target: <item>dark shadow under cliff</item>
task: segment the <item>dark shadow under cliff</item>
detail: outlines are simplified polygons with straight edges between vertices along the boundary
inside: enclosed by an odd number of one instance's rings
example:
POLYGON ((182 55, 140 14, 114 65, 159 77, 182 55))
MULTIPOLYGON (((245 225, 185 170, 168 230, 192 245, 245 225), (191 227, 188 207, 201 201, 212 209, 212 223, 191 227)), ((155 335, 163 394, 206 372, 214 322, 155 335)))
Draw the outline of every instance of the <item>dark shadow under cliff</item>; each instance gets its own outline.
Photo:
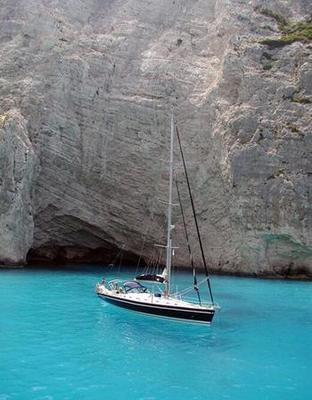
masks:
POLYGON ((102 247, 100 247, 93 249, 85 247, 65 246, 45 246, 30 250, 27 256, 27 264, 33 265, 45 263, 46 264, 59 264, 63 265, 68 264, 102 264, 107 265, 116 263, 131 266, 136 266, 139 260, 137 255, 125 250, 121 250, 116 247, 109 249, 102 247))

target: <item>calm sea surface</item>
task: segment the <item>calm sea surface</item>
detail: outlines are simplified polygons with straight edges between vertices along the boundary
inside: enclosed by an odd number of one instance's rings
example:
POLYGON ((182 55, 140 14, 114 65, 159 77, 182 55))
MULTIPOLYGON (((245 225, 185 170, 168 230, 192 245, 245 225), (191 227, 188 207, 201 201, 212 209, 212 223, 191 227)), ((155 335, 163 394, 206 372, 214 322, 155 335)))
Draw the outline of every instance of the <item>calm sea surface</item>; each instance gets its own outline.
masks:
MULTIPOLYGON (((307 400, 312 398, 312 284, 307 282, 274 281, 224 277, 211 277, 216 300, 223 307, 211 326, 191 325, 141 315, 109 305, 95 295, 95 284, 105 273, 105 268, 71 267, 64 269, 40 269, 6 270, 0 271, 0 400, 103 400, 153 400, 231 399, 236 400, 307 400)), ((184 272, 178 279, 180 286, 187 286, 187 276, 184 272)), ((129 270, 118 275, 124 278, 133 277, 129 270)))

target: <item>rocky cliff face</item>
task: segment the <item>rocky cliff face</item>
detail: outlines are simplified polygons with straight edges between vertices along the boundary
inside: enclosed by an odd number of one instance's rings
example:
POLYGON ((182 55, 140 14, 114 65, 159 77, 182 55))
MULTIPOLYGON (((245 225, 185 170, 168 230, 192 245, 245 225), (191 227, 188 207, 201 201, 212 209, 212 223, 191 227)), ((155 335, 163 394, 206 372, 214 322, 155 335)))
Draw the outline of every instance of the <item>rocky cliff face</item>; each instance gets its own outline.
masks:
POLYGON ((13 110, 0 118, 0 216, 0 246, 1 262, 7 264, 19 264, 25 262, 28 250, 33 245, 33 232, 34 228, 31 199, 31 193, 34 173, 35 157, 31 143, 29 139, 25 121, 17 110, 13 110))
MULTIPOLYGON (((3 0, 0 7, 0 113, 2 117, 0 140, 0 260, 3 264, 24 262, 27 252, 34 259, 91 260, 108 261, 122 246, 130 257, 141 254, 146 258, 155 257, 153 244, 163 239, 163 204, 155 200, 166 196, 166 160, 171 105, 175 111, 187 159, 206 252, 211 269, 223 272, 254 274, 312 274, 312 136, 311 132, 312 74, 312 43, 301 40, 281 46, 260 44, 265 37, 280 37, 279 17, 293 21, 307 20, 312 14, 311 0, 264 1, 212 0, 3 0)), ((187 254, 180 249, 175 258, 175 264, 188 265, 187 254)), ((186 216, 192 232, 190 207, 184 201, 186 216)), ((176 223, 178 242, 182 243, 183 227, 176 223)), ((178 162, 176 169, 179 180, 183 181, 181 166, 178 162)), ((186 201, 186 190, 181 182, 182 198, 186 201)))

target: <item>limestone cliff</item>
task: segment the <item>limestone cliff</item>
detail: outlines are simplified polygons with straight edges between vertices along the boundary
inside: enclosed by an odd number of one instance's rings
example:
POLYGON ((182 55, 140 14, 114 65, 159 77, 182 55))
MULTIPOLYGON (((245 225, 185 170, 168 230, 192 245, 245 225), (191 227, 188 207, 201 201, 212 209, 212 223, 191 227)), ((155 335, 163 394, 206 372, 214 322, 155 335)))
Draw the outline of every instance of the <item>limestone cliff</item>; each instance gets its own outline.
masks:
MULTIPOLYGON (((144 241, 143 257, 152 257, 155 251, 153 244, 163 239, 163 205, 155 200, 166 196, 165 162, 170 124, 170 109, 173 105, 184 145, 208 261, 213 271, 252 274, 312 274, 312 135, 311 131, 312 77, 312 45, 308 37, 289 41, 280 45, 281 21, 309 21, 312 11, 311 0, 2 0, 0 8, 0 114, 10 116, 2 125, 0 140, 0 224, 0 259, 3 264, 24 262, 27 252, 32 257, 77 261, 86 259, 106 262, 122 246, 129 255, 140 255, 144 241)), ((188 265, 186 253, 180 249, 175 258, 175 264, 188 265)), ((182 225, 176 223, 178 242, 182 243, 182 225)), ((187 220, 191 223, 191 211, 185 202, 187 220)), ((181 165, 177 164, 177 175, 182 180, 181 165)))
POLYGON ((29 139, 24 118, 16 110, 12 110, 6 114, 0 116, 0 225, 1 229, 0 234, 0 247, 1 263, 9 264, 19 264, 25 261, 27 253, 33 242, 33 232, 34 226, 32 212, 31 198, 32 182, 34 173, 35 159, 33 148, 29 139))

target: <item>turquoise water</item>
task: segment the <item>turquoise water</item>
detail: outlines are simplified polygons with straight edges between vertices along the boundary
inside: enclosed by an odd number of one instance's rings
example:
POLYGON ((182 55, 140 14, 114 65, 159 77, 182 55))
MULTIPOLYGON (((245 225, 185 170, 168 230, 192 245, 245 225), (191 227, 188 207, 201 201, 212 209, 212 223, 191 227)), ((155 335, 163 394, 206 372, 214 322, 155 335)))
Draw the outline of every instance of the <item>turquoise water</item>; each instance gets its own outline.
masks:
MULTIPOLYGON (((98 400, 183 399, 296 400, 311 399, 312 341, 312 283, 305 282, 274 281, 224 277, 211 277, 215 295, 222 308, 211 326, 191 325, 140 315, 108 305, 96 296, 94 290, 95 284, 104 274, 104 268, 77 267, 64 269, 0 270, 0 399, 28 400, 98 400)), ((180 285, 185 285, 187 276, 183 274, 179 277, 180 285)), ((122 274, 123 279, 133 276, 129 271, 122 274)))

